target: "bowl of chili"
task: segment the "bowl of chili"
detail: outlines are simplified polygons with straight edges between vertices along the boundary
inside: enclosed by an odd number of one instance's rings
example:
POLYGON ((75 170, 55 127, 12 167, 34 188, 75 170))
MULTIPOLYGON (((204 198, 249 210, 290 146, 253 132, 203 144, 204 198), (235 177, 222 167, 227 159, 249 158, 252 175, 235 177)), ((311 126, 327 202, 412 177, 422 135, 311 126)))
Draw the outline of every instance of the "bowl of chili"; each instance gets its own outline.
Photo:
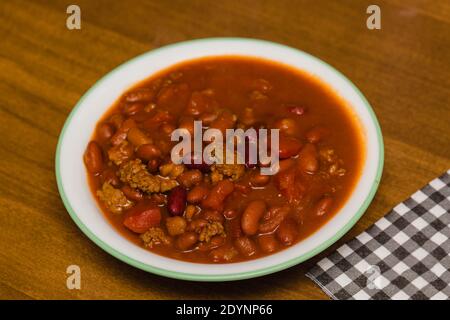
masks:
POLYGON ((382 134, 376 117, 368 101, 350 80, 322 60, 296 49, 267 41, 237 38, 213 38, 183 42, 150 51, 126 62, 103 77, 82 96, 70 114, 63 128, 58 142, 55 167, 58 186, 65 207, 76 224, 91 240, 113 256, 133 266, 158 275, 179 279, 201 281, 227 281, 256 277, 282 270, 307 260, 325 249, 345 234, 361 218, 374 196, 381 177, 384 157, 382 134), (201 130, 214 128, 225 133, 226 129, 277 129, 279 133, 279 170, 273 175, 262 175, 262 163, 208 164, 201 162, 174 163, 170 156, 175 144, 170 136, 177 128, 193 134, 195 121, 201 121, 201 130))

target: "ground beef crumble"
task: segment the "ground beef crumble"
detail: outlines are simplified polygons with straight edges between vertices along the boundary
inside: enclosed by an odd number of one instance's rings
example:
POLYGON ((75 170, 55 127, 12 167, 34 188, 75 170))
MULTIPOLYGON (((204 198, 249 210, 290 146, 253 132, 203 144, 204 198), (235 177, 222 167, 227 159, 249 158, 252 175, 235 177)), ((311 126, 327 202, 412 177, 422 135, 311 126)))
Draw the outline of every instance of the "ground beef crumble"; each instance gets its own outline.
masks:
POLYGON ((165 177, 170 177, 168 178, 174 179, 181 175, 184 171, 185 167, 183 166, 185 165, 179 164, 168 163, 161 166, 160 165, 159 171, 160 169, 160 174, 165 177))
POLYGON ((122 191, 113 187, 109 183, 105 182, 102 187, 102 189, 97 191, 97 195, 101 201, 103 201, 106 207, 112 212, 116 214, 120 214, 125 210, 133 206, 133 202, 127 199, 122 191))
POLYGON ((149 173, 145 165, 139 159, 135 159, 127 162, 123 164, 119 170, 119 176, 121 181, 130 185, 130 187, 139 189, 147 193, 153 193, 164 192, 169 190, 177 186, 179 184, 176 180, 169 178, 162 178, 158 176, 155 176, 149 173))
POLYGON ((211 167, 213 183, 222 180, 224 176, 231 178, 232 182, 238 180, 244 175, 245 171, 245 166, 242 164, 216 164, 211 167))
POLYGON ((201 241, 208 242, 212 239, 211 238, 217 235, 223 236, 224 237, 226 236, 223 225, 219 222, 215 221, 214 222, 210 222, 203 227, 199 230, 199 240, 201 241))
POLYGON ((140 236, 146 247, 153 248, 155 245, 164 244, 166 245, 170 243, 170 239, 164 232, 161 228, 157 227, 152 227, 154 228, 151 228, 146 232, 140 236))
POLYGON ((121 165, 124 162, 128 160, 133 150, 131 145, 126 141, 123 141, 123 142, 116 146, 115 146, 108 150, 108 155, 109 159, 117 165, 121 165))

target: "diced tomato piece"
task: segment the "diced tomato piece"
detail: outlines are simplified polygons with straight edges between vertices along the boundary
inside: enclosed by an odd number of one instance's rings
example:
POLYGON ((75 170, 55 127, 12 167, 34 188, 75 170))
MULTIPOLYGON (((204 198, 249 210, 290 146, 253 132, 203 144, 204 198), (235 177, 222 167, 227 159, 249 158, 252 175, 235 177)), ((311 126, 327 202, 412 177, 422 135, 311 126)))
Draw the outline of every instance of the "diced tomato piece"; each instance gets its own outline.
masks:
POLYGON ((279 155, 280 159, 286 159, 297 155, 300 151, 302 147, 302 143, 297 139, 292 137, 288 137, 283 135, 280 135, 279 142, 279 155))
POLYGON ((305 190, 304 186, 296 175, 296 171, 293 169, 289 169, 291 170, 284 171, 277 174, 275 180, 278 189, 282 195, 286 197, 289 203, 296 203, 301 200, 304 194, 305 190))
POLYGON ((142 233, 146 232, 149 228, 158 226, 161 221, 161 212, 160 208, 153 203, 147 200, 141 200, 136 206, 132 208, 128 211, 123 223, 127 228, 134 232, 138 233, 142 233))

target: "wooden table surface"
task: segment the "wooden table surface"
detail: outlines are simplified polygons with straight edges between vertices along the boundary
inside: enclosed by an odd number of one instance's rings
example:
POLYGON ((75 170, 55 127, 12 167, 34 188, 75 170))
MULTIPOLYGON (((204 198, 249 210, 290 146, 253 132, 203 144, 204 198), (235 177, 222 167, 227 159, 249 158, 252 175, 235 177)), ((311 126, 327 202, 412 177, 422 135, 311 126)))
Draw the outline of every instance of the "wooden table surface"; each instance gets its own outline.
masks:
POLYGON ((187 299, 218 298, 328 299, 326 295, 303 274, 315 261, 365 229, 420 187, 450 168, 450 1, 427 1, 379 0, 375 2, 381 7, 382 30, 368 30, 366 26, 366 9, 373 1, 279 1, 228 0, 224 1, 138 1, 82 0, 26 1, 0 0, 0 284, 0 298, 46 299, 53 298, 88 298, 187 299), (60 200, 54 175, 54 159, 57 140, 65 119, 79 98, 96 80, 121 63, 141 53, 167 44, 190 39, 217 36, 234 36, 266 39, 304 50, 330 63, 349 77, 361 90, 371 103, 379 119, 385 139, 385 168, 379 190, 365 215, 343 239, 320 255, 302 264, 281 272, 257 279, 226 283, 198 283, 166 279, 134 268, 112 257, 94 244, 73 223, 60 200), (82 29, 71 31, 66 28, 66 8, 73 2, 81 7, 82 29), (66 286, 66 267, 72 264, 81 266, 82 290, 68 290, 66 286))

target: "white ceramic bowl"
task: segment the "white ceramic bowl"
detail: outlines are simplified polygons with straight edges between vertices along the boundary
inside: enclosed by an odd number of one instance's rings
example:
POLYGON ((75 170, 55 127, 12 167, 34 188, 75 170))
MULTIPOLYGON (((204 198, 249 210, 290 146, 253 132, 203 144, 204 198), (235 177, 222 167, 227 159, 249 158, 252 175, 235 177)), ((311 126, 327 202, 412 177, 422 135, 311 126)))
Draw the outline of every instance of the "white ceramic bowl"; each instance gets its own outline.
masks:
POLYGON ((308 259, 317 254, 335 242, 353 226, 365 211, 374 196, 381 176, 383 164, 383 142, 378 122, 370 105, 361 93, 346 77, 324 62, 304 52, 278 44, 259 40, 232 38, 213 38, 178 43, 145 53, 121 65, 99 80, 79 101, 69 116, 61 132, 56 153, 56 174, 59 191, 65 205, 73 220, 88 237, 103 249, 124 262, 144 270, 167 277, 182 279, 204 281, 223 281, 250 278, 272 273, 292 266, 308 259), (250 261, 228 264, 204 264, 184 262, 157 255, 132 243, 119 234, 104 217, 90 191, 83 161, 83 154, 97 122, 109 107, 131 86, 157 72, 177 63, 195 58, 222 55, 235 55, 259 57, 284 63, 317 76, 348 102, 361 125, 365 139, 365 160, 360 178, 350 198, 338 213, 316 232, 306 239, 282 251, 269 256, 250 261))

